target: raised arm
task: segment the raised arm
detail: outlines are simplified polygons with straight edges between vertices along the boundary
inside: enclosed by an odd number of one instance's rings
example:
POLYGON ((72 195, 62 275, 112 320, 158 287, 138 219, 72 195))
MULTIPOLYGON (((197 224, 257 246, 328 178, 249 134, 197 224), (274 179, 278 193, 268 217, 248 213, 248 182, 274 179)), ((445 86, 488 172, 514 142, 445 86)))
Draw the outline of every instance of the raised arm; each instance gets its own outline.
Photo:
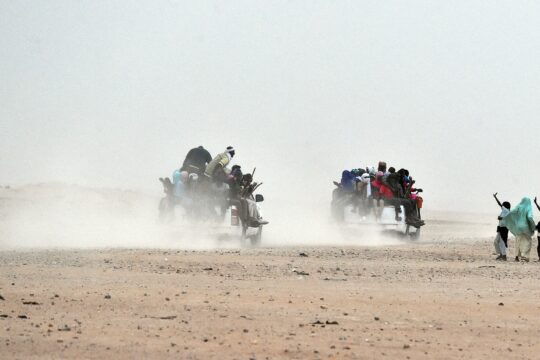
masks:
POLYGON ((498 198, 497 199, 497 194, 499 193, 494 193, 493 195, 496 201, 500 208, 501 206, 502 208, 502 205, 498 198))
POLYGON ((538 210, 540 211, 540 207, 537 201, 537 197, 535 197, 534 200, 534 202, 538 210))

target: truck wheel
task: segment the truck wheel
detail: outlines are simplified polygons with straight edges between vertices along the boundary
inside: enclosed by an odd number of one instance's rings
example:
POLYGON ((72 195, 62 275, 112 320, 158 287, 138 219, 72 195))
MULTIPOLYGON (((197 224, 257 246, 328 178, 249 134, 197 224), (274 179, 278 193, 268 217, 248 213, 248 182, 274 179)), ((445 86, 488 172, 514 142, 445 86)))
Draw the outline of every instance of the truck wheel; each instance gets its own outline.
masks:
POLYGON ((256 234, 250 237, 252 247, 253 246, 259 246, 261 242, 262 236, 262 226, 259 226, 256 234))
POLYGON ((414 233, 410 233, 411 239, 416 240, 418 240, 420 238, 421 230, 419 227, 414 233))
POLYGON ((246 238, 247 226, 246 227, 244 223, 242 220, 240 227, 241 225, 241 232, 240 241, 242 246, 244 246, 246 242, 246 238))
MULTIPOLYGON (((411 238, 415 240, 418 240, 420 238, 421 232, 421 228, 417 228, 414 234, 412 234, 411 238)), ((419 219, 421 219, 421 216, 420 209, 416 208, 416 212, 419 219)))

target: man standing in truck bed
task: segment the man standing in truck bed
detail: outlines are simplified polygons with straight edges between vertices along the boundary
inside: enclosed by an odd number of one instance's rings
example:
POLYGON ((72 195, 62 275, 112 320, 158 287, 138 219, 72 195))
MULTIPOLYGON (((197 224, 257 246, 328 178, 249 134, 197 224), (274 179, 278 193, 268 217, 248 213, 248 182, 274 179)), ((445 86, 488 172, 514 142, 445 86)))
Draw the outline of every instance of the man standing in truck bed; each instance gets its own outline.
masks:
POLYGON ((207 178, 213 180, 211 181, 221 183, 226 179, 225 170, 227 166, 231 161, 235 154, 235 150, 232 146, 228 146, 224 152, 217 155, 210 162, 206 167, 204 174, 207 178))

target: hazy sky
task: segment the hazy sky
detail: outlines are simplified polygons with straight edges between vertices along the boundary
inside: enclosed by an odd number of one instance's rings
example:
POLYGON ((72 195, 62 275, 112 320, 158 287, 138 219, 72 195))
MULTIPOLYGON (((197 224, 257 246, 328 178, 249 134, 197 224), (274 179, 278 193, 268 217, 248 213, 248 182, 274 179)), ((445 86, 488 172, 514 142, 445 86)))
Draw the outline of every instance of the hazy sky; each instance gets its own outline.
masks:
POLYGON ((515 203, 524 195, 540 195, 540 1, 74 1, 0 1, 0 9, 0 185, 50 181, 162 191, 156 177, 170 174, 191 147, 203 144, 214 154, 231 144, 238 148, 236 161, 248 168, 257 166, 258 178, 264 181, 267 200, 289 198, 291 202, 307 199, 329 199, 333 180, 338 179, 342 169, 375 164, 384 159, 392 166, 409 168, 425 191, 426 205, 434 209, 495 211, 490 194, 496 190, 515 203))

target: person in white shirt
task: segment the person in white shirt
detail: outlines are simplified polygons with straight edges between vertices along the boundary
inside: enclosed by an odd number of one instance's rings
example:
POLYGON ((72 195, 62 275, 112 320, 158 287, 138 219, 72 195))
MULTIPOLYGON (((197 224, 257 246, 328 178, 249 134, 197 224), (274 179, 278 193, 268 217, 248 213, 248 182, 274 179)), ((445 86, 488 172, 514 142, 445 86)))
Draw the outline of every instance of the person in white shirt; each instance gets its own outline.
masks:
POLYGON ((497 234, 494 241, 494 245, 497 256, 496 260, 505 261, 507 260, 508 238, 508 234, 509 232, 504 221, 504 217, 506 217, 510 211, 511 207, 510 203, 506 201, 501 203, 497 197, 497 193, 493 194, 493 195, 497 203, 501 208, 501 212, 498 217, 499 222, 497 228, 497 234))
POLYGON ((207 178, 212 180, 214 182, 222 182, 226 178, 224 171, 227 166, 231 161, 235 154, 235 150, 232 146, 228 146, 224 152, 217 155, 206 167, 204 174, 207 178))

